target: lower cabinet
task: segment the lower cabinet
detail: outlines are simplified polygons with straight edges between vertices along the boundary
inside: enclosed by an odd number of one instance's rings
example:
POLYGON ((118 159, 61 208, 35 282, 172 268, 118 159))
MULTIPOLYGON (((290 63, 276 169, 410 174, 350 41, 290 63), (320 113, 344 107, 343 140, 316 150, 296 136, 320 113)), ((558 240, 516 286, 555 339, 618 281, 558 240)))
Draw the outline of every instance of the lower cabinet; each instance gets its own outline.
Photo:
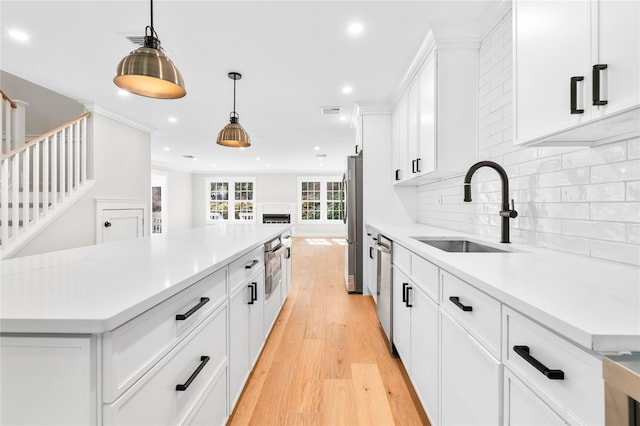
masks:
POLYGON ((438 322, 438 305, 418 286, 403 273, 399 268, 394 266, 393 271, 393 340, 397 351, 413 383, 415 390, 419 397, 432 424, 438 424, 438 322))
POLYGON ((502 425, 502 366, 499 360, 492 355, 463 328, 445 312, 441 310, 441 402, 440 425, 502 425))
POLYGON ((521 381, 506 368, 504 374, 504 424, 507 425, 537 426, 541 425, 550 426, 557 426, 568 424, 521 381))
POLYGON ((224 406, 223 401, 227 402, 227 369, 223 368, 216 376, 205 391, 205 395, 198 407, 196 407, 195 415, 184 423, 195 426, 204 426, 225 425, 227 417, 227 412, 224 406))

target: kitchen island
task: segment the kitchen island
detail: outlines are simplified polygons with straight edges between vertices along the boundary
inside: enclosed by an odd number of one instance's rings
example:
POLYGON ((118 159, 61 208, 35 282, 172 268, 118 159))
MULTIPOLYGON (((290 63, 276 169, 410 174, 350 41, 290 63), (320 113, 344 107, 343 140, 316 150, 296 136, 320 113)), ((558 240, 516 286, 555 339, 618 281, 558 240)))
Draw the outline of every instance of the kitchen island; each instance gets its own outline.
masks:
POLYGON ((432 423, 441 424, 604 424, 604 395, 601 363, 603 354, 640 351, 640 268, 632 266, 517 244, 501 244, 488 238, 420 224, 403 226, 368 223, 370 234, 381 233, 393 241, 393 330, 392 339, 432 423), (448 252, 419 241, 429 239, 467 240, 507 251, 489 253, 448 252))
MULTIPOLYGON (((250 313, 239 310, 251 305, 260 316, 268 302, 264 292, 264 243, 290 230, 289 224, 221 224, 106 244, 79 248, 8 260, 1 262, 0 303, 1 379, 0 424, 95 424, 224 423, 232 408, 227 384, 231 374, 241 385, 251 369, 248 348, 237 354, 232 351, 241 349, 245 334, 249 334, 250 313), (246 357, 248 362, 238 363, 245 370, 238 370, 230 360, 246 357)), ((271 323, 253 327, 252 349, 259 351, 270 329, 271 323)), ((281 285, 268 299, 280 306, 286 296, 281 285)))

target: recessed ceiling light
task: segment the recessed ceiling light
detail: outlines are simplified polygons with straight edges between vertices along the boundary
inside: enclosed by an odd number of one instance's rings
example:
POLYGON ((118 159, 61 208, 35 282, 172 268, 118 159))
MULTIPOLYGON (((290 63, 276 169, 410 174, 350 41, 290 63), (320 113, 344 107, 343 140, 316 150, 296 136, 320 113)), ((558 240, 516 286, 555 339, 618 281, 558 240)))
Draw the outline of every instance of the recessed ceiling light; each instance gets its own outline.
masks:
POLYGON ((345 94, 347 94, 352 93, 353 89, 351 86, 345 86, 342 88, 342 92, 345 94))
POLYGON ((259 161, 260 159, 260 157, 256 157, 256 160, 259 161))
POLYGON ((315 150, 320 150, 320 147, 319 146, 315 146, 314 149, 315 150))
POLYGON ((171 123, 176 123, 178 121, 176 117, 169 117, 168 120, 171 123))
POLYGON ((339 117, 339 120, 342 121, 346 121, 347 119, 347 117, 343 116, 339 117))
POLYGON ((245 149, 245 147, 240 147, 239 149, 240 151, 244 151, 245 149))
POLYGON ((364 28, 362 24, 358 22, 353 22, 355 23, 351 23, 348 27, 348 32, 353 35, 358 35, 362 33, 364 28))
POLYGON ((131 93, 127 91, 122 89, 119 89, 118 92, 119 95, 123 97, 128 97, 130 94, 131 93))
POLYGON ((29 36, 26 32, 16 29, 11 29, 8 31, 8 35, 13 39, 17 41, 23 42, 27 42, 28 41, 30 37, 29 36))
POLYGON ((164 151, 170 151, 170 147, 166 146, 168 147, 164 147, 164 151))
POLYGON ((266 167, 270 167, 271 166, 269 162, 268 164, 267 162, 266 167))

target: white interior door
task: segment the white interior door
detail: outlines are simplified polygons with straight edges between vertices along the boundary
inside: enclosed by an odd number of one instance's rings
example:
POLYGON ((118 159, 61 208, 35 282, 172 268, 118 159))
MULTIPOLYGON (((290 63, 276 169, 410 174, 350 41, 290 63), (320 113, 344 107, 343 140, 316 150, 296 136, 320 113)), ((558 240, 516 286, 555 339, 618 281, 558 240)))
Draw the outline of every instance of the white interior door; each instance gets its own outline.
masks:
POLYGON ((102 211, 102 241, 103 243, 140 237, 144 235, 144 209, 106 209, 102 211))

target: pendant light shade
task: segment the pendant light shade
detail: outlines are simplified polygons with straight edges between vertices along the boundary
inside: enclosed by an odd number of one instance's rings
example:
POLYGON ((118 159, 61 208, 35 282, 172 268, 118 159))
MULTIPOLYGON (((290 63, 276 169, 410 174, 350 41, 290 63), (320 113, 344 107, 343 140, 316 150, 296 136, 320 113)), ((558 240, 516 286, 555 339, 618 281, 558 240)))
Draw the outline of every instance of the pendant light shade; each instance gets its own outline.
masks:
POLYGON ((182 76, 178 69, 162 50, 159 39, 153 27, 153 0, 151 0, 151 25, 145 28, 144 46, 137 49, 121 60, 117 67, 116 74, 113 81, 118 87, 135 94, 152 98, 171 99, 181 98, 185 96, 186 92, 182 76))
POLYGON ((217 144, 229 147, 247 147, 251 145, 249 136, 239 123, 239 115, 235 112, 236 88, 236 81, 242 78, 241 74, 237 72, 229 72, 228 77, 234 81, 234 98, 233 111, 230 115, 230 123, 225 126, 219 133, 217 139, 217 144))

